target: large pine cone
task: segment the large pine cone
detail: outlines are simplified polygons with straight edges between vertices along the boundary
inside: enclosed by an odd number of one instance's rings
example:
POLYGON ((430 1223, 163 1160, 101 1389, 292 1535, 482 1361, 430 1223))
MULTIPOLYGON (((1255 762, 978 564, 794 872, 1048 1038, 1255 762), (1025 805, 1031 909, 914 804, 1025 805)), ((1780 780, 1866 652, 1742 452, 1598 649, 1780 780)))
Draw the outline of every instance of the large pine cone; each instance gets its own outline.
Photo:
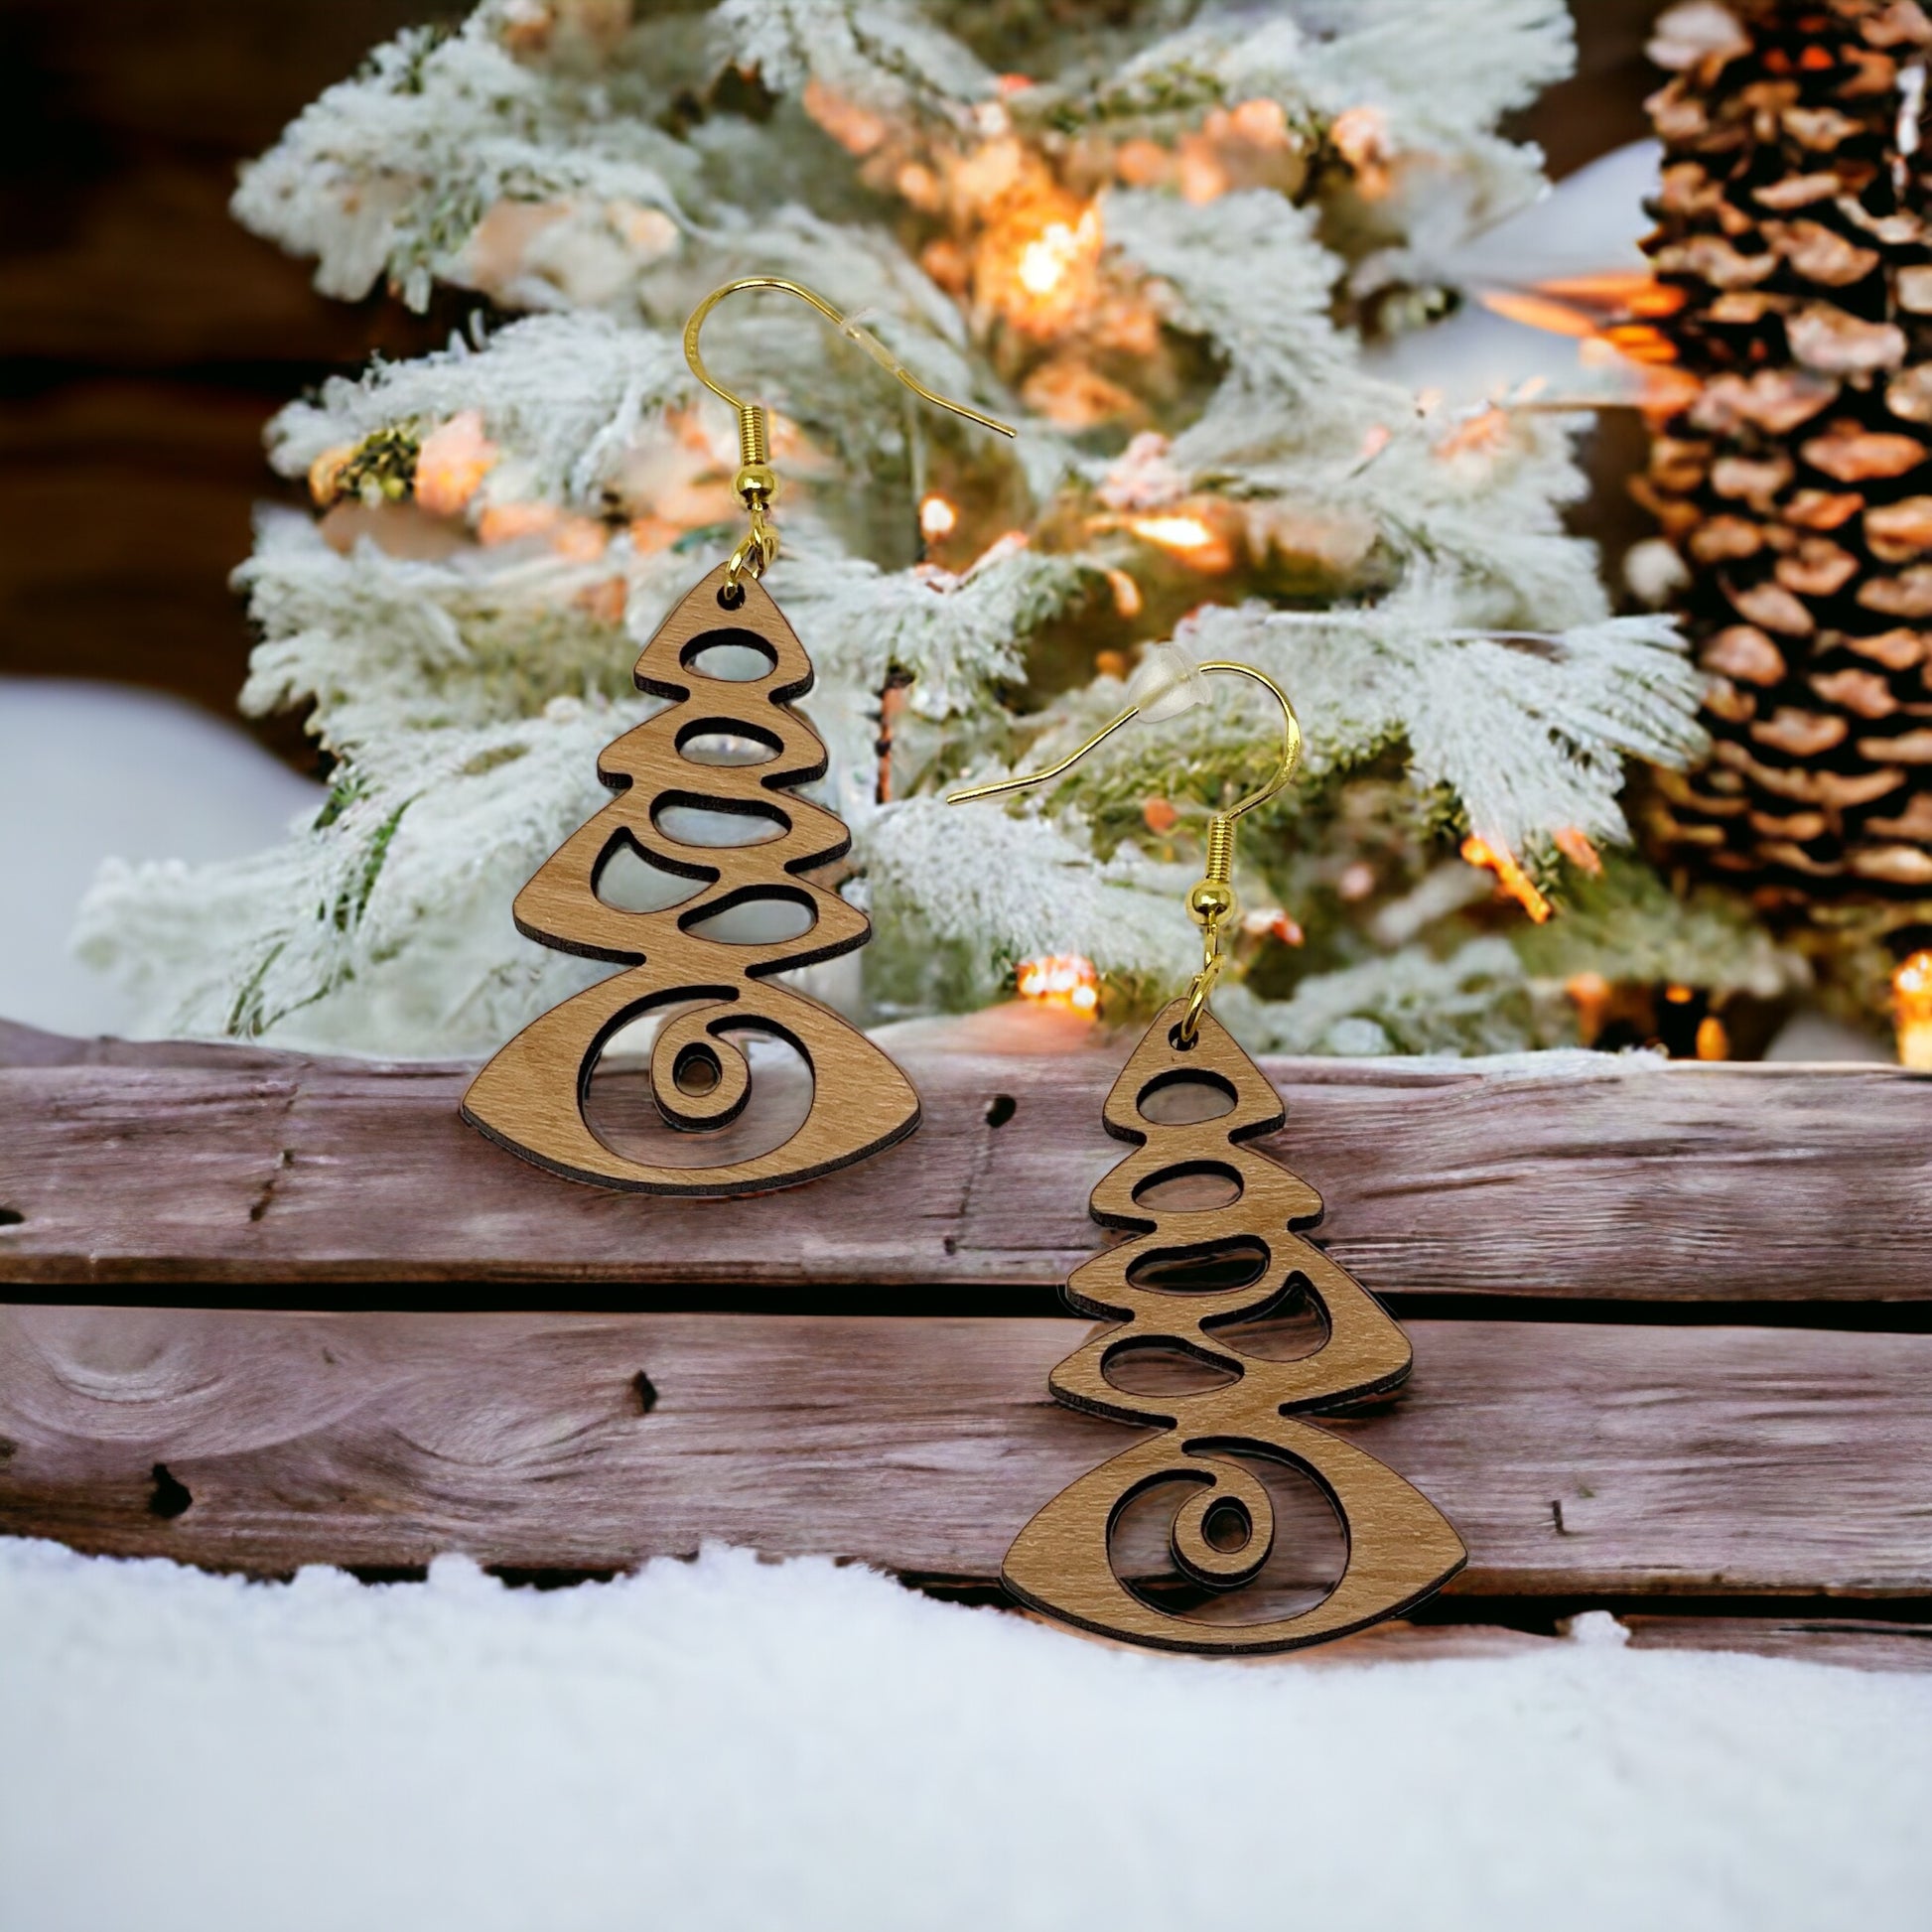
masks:
POLYGON ((1648 103, 1666 152, 1649 250, 1658 279, 1683 295, 1682 308, 1659 323, 1702 392, 1655 437, 1647 477, 1635 485, 1688 565, 1687 618, 1714 681, 1706 706, 1714 759, 1689 779, 1661 773, 1663 834, 1672 851, 1755 888, 1766 910, 1851 895, 1932 898, 1932 242, 1926 217, 1932 151, 1919 143, 1932 23, 1912 0, 1837 0, 1810 6, 1743 0, 1726 10, 1705 0, 1665 16, 1654 53, 1682 70, 1648 103))

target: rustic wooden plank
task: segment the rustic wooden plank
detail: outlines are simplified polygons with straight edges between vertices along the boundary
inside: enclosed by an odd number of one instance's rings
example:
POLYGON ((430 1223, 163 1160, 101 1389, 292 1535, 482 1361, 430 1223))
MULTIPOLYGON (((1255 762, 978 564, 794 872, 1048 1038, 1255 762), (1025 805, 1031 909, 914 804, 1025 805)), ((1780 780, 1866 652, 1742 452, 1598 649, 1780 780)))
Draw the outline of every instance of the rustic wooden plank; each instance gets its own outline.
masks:
MULTIPOLYGON (((0 1279, 20 1283, 182 1281, 277 1283, 427 1279, 746 1286, 1057 1284, 1096 1244, 1086 1196, 1121 1151, 1100 1126, 1101 1101, 1132 1035, 1057 1054, 972 1051, 970 1029, 894 1044, 925 1103, 921 1131, 877 1159, 794 1191, 725 1202, 626 1196, 561 1182, 491 1147, 456 1117, 468 1066, 383 1066, 221 1045, 85 1046, 11 1028, 0 1035, 0 1206, 22 1218, 0 1229, 0 1279)), ((1505 1063, 1274 1059, 1264 1064, 1287 1100, 1288 1127, 1268 1145, 1327 1198, 1321 1241, 1372 1290, 1433 1297, 1536 1295, 1655 1302, 1932 1300, 1932 1080, 1895 1068, 1676 1064, 1576 1054, 1505 1063)))
POLYGON ((1772 1616, 1721 1617, 1638 1614, 1625 1619, 1632 1648, 1720 1651, 1798 1659, 1865 1670, 1918 1672, 1932 1669, 1932 1623, 1868 1619, 1772 1616))
MULTIPOLYGON (((1779 1614, 1717 1616, 1664 1613, 1634 1613, 1618 1618, 1632 1650, 1687 1650, 1791 1659, 1866 1671, 1910 1673, 1932 1670, 1932 1624, 1867 1617, 1795 1617, 1779 1614)), ((1297 1668, 1549 1654, 1569 1640, 1568 1617, 1549 1632, 1477 1620, 1413 1622, 1397 1618, 1289 1656, 1297 1668)), ((1234 1660, 1252 1667, 1278 1668, 1287 1660, 1278 1655, 1234 1660)), ((1454 1600, 1437 1599, 1431 1614, 1454 1612, 1454 1600)), ((1018 1607, 1013 1613, 1045 1622, 1018 1607)))
MULTIPOLYGON (((1135 1440, 1121 1427, 1061 1410, 1045 1396, 1045 1372, 1086 1330, 1069 1319, 281 1312, 17 1307, 0 1314, 0 1531, 261 1574, 314 1562, 415 1567, 448 1550, 523 1570, 609 1571, 719 1540, 778 1555, 835 1554, 918 1577, 988 1583, 1017 1528, 1063 1483, 1135 1440)), ((1932 1598, 1932 1336, 1749 1328, 1464 1320, 1414 1322, 1417 1373, 1400 1400, 1338 1426, 1423 1488, 1455 1522, 1471 1552, 1452 1591, 1481 1599, 1721 1599, 1932 1598)), ((1312 1502, 1284 1535, 1292 1581, 1315 1581, 1339 1559, 1331 1518, 1312 1502)))

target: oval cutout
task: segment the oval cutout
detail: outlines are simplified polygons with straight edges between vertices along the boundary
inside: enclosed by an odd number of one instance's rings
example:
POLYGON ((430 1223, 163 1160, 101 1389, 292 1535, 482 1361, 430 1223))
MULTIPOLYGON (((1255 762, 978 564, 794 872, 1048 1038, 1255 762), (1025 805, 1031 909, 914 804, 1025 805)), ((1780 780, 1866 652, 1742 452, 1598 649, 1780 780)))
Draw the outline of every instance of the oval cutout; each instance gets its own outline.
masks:
POLYGON ((1102 1355, 1101 1374, 1108 1385, 1126 1394, 1153 1397, 1199 1394, 1228 1386, 1240 1378, 1240 1370, 1202 1359, 1172 1343, 1128 1341, 1102 1355))
POLYGON ((729 811, 662 797, 652 809, 652 824, 668 839, 680 845, 705 849, 725 849, 760 844, 783 837, 790 829, 790 821, 775 808, 753 808, 729 811))
POLYGON ((1217 1552, 1233 1554, 1245 1548, 1253 1533, 1253 1525, 1246 1510, 1237 1500, 1217 1499, 1209 1504, 1203 1513, 1202 1531, 1205 1541, 1217 1552))
POLYGON ((627 834, 620 834, 600 861, 593 878, 593 891, 600 901, 616 910, 645 914, 672 908, 702 891, 704 883, 652 863, 627 834))
POLYGON ((1139 1113, 1152 1124, 1167 1126, 1194 1124, 1219 1118, 1233 1111, 1236 1096, 1232 1084, 1213 1072, 1188 1069, 1163 1073, 1141 1090, 1137 1103, 1139 1113))
POLYGON ((753 732, 744 727, 729 727, 710 721, 703 721, 678 733, 675 743, 678 754, 690 762, 719 767, 747 766, 767 763, 778 756, 781 746, 776 737, 753 732))
POLYGON ((1298 1276, 1257 1313, 1229 1323, 1211 1323, 1214 1337, 1247 1355, 1273 1362, 1297 1361, 1319 1352, 1327 1344, 1332 1328, 1325 1310, 1298 1276))
POLYGON ((1260 1281, 1270 1262, 1268 1245, 1255 1236, 1237 1235, 1211 1241, 1163 1247, 1142 1254, 1129 1265, 1126 1278, 1132 1288, 1177 1294, 1221 1294, 1247 1288, 1260 1281))
POLYGON ((1223 1163, 1204 1161, 1166 1168, 1142 1180, 1133 1190, 1134 1203, 1158 1213, 1209 1211, 1229 1206, 1240 1199, 1244 1189, 1238 1171, 1223 1163))
POLYGON ((808 898, 776 892, 744 897, 687 922, 683 928, 697 938, 730 944, 755 945, 780 943, 801 938, 818 924, 817 906, 808 898))
POLYGON ((756 632, 736 627, 724 627, 704 632, 685 644, 678 660, 684 668, 716 681, 739 683, 755 682, 769 676, 777 666, 776 650, 756 632))
POLYGON ((723 1066, 715 1046, 700 1043, 686 1046, 677 1054, 672 1071, 673 1083, 681 1093, 693 1097, 701 1097, 715 1091, 723 1076, 723 1066))

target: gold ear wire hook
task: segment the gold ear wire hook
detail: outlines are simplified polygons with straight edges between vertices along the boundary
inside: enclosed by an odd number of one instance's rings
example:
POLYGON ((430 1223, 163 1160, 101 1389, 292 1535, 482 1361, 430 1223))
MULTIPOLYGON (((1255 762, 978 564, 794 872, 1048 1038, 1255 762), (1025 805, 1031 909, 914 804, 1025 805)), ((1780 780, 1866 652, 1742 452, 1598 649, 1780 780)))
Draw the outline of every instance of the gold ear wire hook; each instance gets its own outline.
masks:
MULTIPOLYGON (((1203 964, 1190 983, 1187 1008, 1178 1030, 1179 1044, 1192 1045, 1201 1012, 1226 960, 1221 933, 1237 908, 1231 882, 1235 820, 1275 797, 1290 783, 1302 754, 1303 736, 1294 707, 1278 682, 1254 666, 1231 661, 1210 661, 1196 667, 1202 675, 1219 674, 1248 678, 1272 694, 1283 714, 1283 752, 1272 778, 1236 804, 1215 814, 1209 825, 1203 874, 1187 894, 1187 912, 1203 932, 1203 964)), ((1142 712, 1137 703, 1124 710, 1075 751, 1050 767, 963 788, 948 795, 947 803, 961 803, 1001 795, 1057 779, 1142 712)))
POLYGON ((748 565, 759 576, 777 555, 778 535, 767 516, 778 484, 769 463, 767 415, 762 404, 745 401, 717 381, 705 367, 699 346, 703 322, 724 299, 740 291, 774 290, 794 296, 823 316, 924 401, 1008 437, 1016 435, 1013 427, 968 405, 942 396, 921 383, 873 336, 812 291, 789 279, 766 275, 741 277, 713 291, 694 309, 684 329, 683 347, 690 368, 701 383, 733 408, 738 418, 741 463, 733 487, 751 517, 752 530, 734 552, 727 569, 727 585, 734 590, 748 565))

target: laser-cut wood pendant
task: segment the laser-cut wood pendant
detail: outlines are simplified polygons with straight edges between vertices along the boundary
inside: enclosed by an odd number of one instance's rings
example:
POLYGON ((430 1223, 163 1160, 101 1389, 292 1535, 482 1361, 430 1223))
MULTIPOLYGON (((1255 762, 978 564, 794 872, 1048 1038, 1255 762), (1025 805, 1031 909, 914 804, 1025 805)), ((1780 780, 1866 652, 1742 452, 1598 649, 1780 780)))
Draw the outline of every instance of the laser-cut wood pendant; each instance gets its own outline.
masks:
POLYGON ((871 936, 866 914, 806 875, 848 851, 845 823, 791 789, 824 774, 826 747, 792 705, 814 682, 811 664, 790 626, 757 579, 746 577, 736 604, 724 602, 726 566, 720 564, 670 613, 635 664, 637 686, 674 702, 602 752, 598 775, 620 795, 567 840, 519 892, 512 910, 520 932, 551 947, 617 962, 626 969, 561 1003, 527 1027, 483 1067, 463 1100, 463 1118, 512 1153, 574 1180, 674 1195, 732 1195, 792 1185, 861 1160, 910 1134, 920 1118, 916 1092, 880 1047, 829 1008, 767 975, 851 952, 871 936), (686 1132, 718 1131, 739 1117, 752 1093, 751 1066, 733 1035, 761 1032, 784 1039, 807 1062, 813 1083, 809 1114, 787 1141, 766 1153, 706 1168, 646 1164, 617 1153, 593 1132, 584 1113, 591 1077, 606 1042, 633 1019, 673 1004, 686 1007, 659 1027, 648 1061, 653 1100, 666 1122, 686 1132), (650 864, 701 884, 680 903, 647 913, 617 908, 598 896, 599 877, 626 844, 650 864), (808 909, 814 921, 798 938, 742 944, 707 937, 691 928, 741 904, 777 900, 808 909), (663 828, 663 814, 681 807, 761 817, 779 829, 756 845, 690 845, 663 828), (687 754, 695 740, 723 733, 769 750, 762 763, 701 763, 687 754), (719 646, 751 646, 768 665, 761 677, 736 679, 707 674, 699 659, 719 646))
POLYGON ((1158 1016, 1111 1091, 1103 1115, 1110 1134, 1141 1145, 1098 1183, 1089 1203, 1095 1220, 1135 1235, 1083 1264, 1068 1280, 1065 1297, 1078 1311, 1115 1322, 1055 1367, 1048 1385, 1071 1408, 1161 1431, 1067 1486, 1031 1519, 1006 1554, 1002 1577, 1013 1593, 1035 1609, 1107 1636, 1169 1649, 1239 1654, 1286 1650, 1347 1633, 1412 1606, 1461 1569, 1467 1553, 1452 1527, 1423 1495, 1380 1461, 1301 1417, 1397 1387, 1409 1373, 1412 1352, 1401 1328, 1343 1269, 1289 1229, 1319 1219, 1321 1197, 1302 1178, 1243 1143, 1282 1126, 1285 1113, 1273 1086, 1208 1012, 1190 1048, 1176 1044, 1184 1000, 1158 1016), (1340 1519, 1348 1551, 1341 1576, 1324 1599, 1298 1614, 1245 1623, 1203 1621, 1159 1605, 1120 1578, 1111 1545, 1124 1511, 1150 1489, 1176 1489, 1171 1556, 1183 1579, 1216 1593, 1254 1583, 1275 1546, 1274 1511, 1265 1483, 1236 1456, 1288 1464, 1313 1480, 1340 1519), (1277 1310, 1300 1287, 1312 1298, 1327 1327, 1324 1343, 1300 1359, 1280 1360, 1243 1350, 1235 1324, 1277 1310), (1108 1372, 1136 1350, 1177 1351, 1236 1379, 1202 1392, 1141 1396, 1121 1389, 1108 1372), (1230 1103, 1217 1118, 1173 1126, 1143 1111, 1159 1091, 1183 1083, 1209 1087, 1230 1103), (1161 1272, 1249 1255, 1261 1250, 1260 1270, 1238 1288, 1155 1287, 1161 1272), (1210 1175, 1239 1189, 1227 1205, 1181 1212, 1145 1202, 1161 1183, 1210 1175))

